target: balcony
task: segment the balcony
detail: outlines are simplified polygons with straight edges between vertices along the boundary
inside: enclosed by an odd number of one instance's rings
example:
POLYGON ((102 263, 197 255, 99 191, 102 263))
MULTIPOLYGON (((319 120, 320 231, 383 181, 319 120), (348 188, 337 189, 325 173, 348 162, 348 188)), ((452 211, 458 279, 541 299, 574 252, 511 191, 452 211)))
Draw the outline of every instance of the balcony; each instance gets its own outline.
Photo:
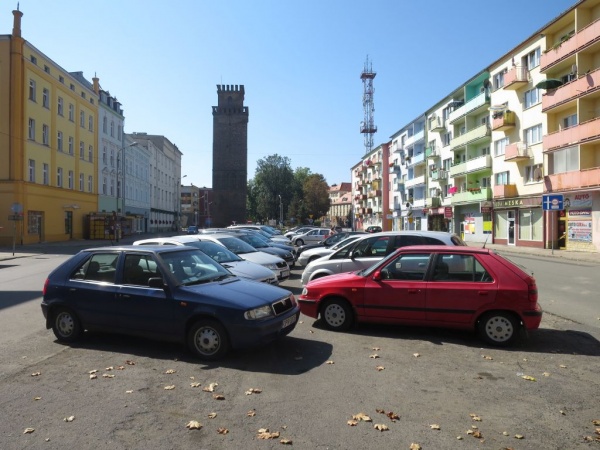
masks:
POLYGON ((399 179, 395 185, 394 184, 395 190, 400 192, 404 191, 404 186, 405 188, 404 181, 399 179))
POLYGON ((518 89, 529 82, 529 75, 527 67, 521 66, 515 66, 504 75, 504 89, 513 90, 518 89))
POLYGON ((429 131, 434 132, 442 132, 446 130, 445 124, 443 119, 440 117, 436 117, 429 120, 429 131))
POLYGON ((512 198, 518 196, 518 192, 516 184, 506 184, 504 185, 495 185, 493 188, 493 194, 494 198, 512 198))
POLYGON ((380 190, 373 190, 368 193, 368 197, 371 198, 381 197, 382 193, 382 191, 380 190))
POLYGON ((521 142, 517 142, 506 146, 504 158, 505 161, 514 161, 514 162, 531 159, 532 157, 531 151, 529 147, 525 143, 521 142))
POLYGON ((408 147, 421 140, 424 139, 424 129, 422 129, 406 139, 405 143, 405 147, 408 147))
POLYGON ((554 90, 549 91, 542 96, 542 112, 545 112, 551 109, 574 100, 581 97, 587 96, 593 93, 600 97, 600 69, 596 69, 596 70, 582 76, 577 79, 554 90))
POLYGON ((491 155, 481 155, 483 156, 476 157, 464 162, 455 165, 450 168, 450 177, 455 177, 459 175, 487 170, 491 169, 492 165, 492 159, 491 155))
POLYGON ((516 122, 516 114, 512 111, 507 110, 498 115, 500 117, 494 117, 492 124, 492 131, 504 131, 514 127, 516 122))
POLYGON ((470 113, 477 112, 484 109, 488 107, 490 102, 489 96, 484 92, 478 95, 466 103, 462 106, 450 113, 448 120, 452 124, 465 116, 470 113))
POLYGON ((441 155, 441 150, 439 147, 435 146, 430 146, 432 147, 427 147, 425 150, 425 154, 426 158, 431 159, 436 159, 440 157, 441 155))
POLYGON ((600 19, 587 26, 571 37, 558 44, 554 47, 541 55, 540 64, 540 70, 543 72, 565 59, 577 53, 586 47, 600 40, 600 19))
POLYGON ((491 128, 487 125, 481 125, 451 140, 450 145, 452 151, 456 148, 465 146, 465 145, 474 143, 482 139, 490 138, 491 134, 491 128))
POLYGON ((389 167, 390 169, 390 173, 400 173, 401 169, 401 167, 399 164, 395 164, 391 163, 389 167))
POLYGON ((466 190, 459 193, 455 193, 452 197, 452 204, 461 203, 468 203, 484 201, 488 201, 492 199, 492 188, 480 188, 478 189, 466 190))
POLYGON ((441 206, 441 204, 440 197, 427 197, 425 200, 427 208, 428 207, 435 208, 441 206))
POLYGON ((431 174, 431 180, 434 181, 444 181, 448 179, 448 171, 441 169, 437 169, 439 170, 433 170, 431 174))
POLYGON ((553 192, 566 190, 600 186, 600 167, 594 167, 596 168, 583 169, 580 171, 576 171, 550 175, 544 177, 545 188, 545 192, 553 192))
POLYGON ((425 182, 425 177, 426 176, 422 175, 405 181, 405 185, 408 189, 409 188, 419 185, 423 185, 425 182))
POLYGON ((422 152, 421 153, 414 155, 409 159, 409 157, 407 157, 407 165, 412 166, 416 166, 424 163, 425 159, 425 154, 426 153, 422 152))
POLYGON ((596 140, 600 140, 600 117, 586 122, 561 130, 543 136, 543 148, 545 152, 563 147, 580 144, 596 140))

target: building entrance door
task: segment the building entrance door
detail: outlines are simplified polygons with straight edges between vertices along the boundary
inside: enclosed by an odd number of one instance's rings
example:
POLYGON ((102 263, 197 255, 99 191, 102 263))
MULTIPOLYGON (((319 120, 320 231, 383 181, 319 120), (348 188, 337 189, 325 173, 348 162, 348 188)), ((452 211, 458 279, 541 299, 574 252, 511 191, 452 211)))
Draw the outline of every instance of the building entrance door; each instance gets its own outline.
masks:
POLYGON ((508 211, 508 229, 507 244, 510 245, 515 245, 515 211, 508 211))

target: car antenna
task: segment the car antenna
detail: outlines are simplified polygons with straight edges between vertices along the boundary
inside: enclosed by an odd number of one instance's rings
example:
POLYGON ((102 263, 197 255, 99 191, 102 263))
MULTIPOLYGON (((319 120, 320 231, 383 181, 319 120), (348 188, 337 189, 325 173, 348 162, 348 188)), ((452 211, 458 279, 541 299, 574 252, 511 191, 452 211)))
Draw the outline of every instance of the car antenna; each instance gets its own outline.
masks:
POLYGON ((484 243, 482 248, 485 249, 487 242, 489 238, 490 234, 489 233, 486 237, 486 239, 484 243))

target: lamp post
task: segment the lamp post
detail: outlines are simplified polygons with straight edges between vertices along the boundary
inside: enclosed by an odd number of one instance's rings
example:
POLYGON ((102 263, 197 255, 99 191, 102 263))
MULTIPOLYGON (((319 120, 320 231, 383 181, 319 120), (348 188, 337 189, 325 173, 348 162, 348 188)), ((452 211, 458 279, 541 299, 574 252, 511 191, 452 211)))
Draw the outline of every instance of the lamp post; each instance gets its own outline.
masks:
MULTIPOLYGON (((124 218, 126 213, 125 207, 126 203, 125 185, 126 175, 125 152, 127 148, 133 147, 139 145, 135 141, 130 144, 119 149, 118 153, 117 170, 118 175, 119 166, 122 166, 121 169, 122 178, 121 183, 121 188, 122 200, 121 204, 122 212, 124 218)), ((119 240, 119 234, 120 228, 117 221, 117 214, 114 215, 115 222, 114 227, 115 239, 117 243, 119 240)), ((116 200, 117 206, 116 210, 118 211, 118 201, 119 193, 117 188, 117 196, 116 200)))

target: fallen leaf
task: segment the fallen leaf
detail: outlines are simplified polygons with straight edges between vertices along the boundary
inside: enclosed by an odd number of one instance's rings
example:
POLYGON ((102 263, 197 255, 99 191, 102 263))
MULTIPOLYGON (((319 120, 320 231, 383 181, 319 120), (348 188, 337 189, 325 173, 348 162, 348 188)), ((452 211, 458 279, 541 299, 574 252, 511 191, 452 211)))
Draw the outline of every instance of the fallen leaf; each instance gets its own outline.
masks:
POLYGON ((383 424, 374 424, 374 428, 380 431, 385 431, 389 430, 389 427, 387 425, 383 424))
POLYGON ((217 431, 218 433, 223 435, 228 434, 229 430, 226 428, 220 427, 222 428, 218 428, 217 431))
POLYGON ((440 425, 436 424, 432 424, 431 423, 430 428, 434 430, 439 430, 441 429, 440 425))
POLYGON ((169 386, 165 386, 164 389, 165 390, 173 390, 175 389, 175 385, 167 385, 169 386))
POLYGON ((33 428, 25 428, 23 432, 23 434, 30 434, 34 432, 36 430, 33 428))
POLYGON ((216 387, 218 386, 218 383, 211 383, 210 385, 204 388, 203 387, 203 391, 208 392, 214 392, 216 387))
POLYGON ((297 322, 300 324, 301 324, 305 323, 302 321, 297 322))
POLYGON ((391 411, 386 414, 388 418, 390 418, 392 422, 396 422, 395 421, 400 419, 399 415, 391 411))
POLYGON ((114 369, 114 367, 112 366, 110 366, 104 369, 107 371, 110 371, 114 369))
POLYGON ((293 443, 293 441, 289 439, 281 439, 280 442, 281 444, 286 445, 292 445, 293 443))
POLYGON ((374 359, 380 358, 379 357, 379 355, 377 354, 373 354, 368 357, 374 359))
POLYGON ((208 414, 208 418, 211 419, 215 419, 213 418, 217 417, 217 413, 215 412, 211 412, 213 413, 208 414))
POLYGON ((315 332, 313 330, 309 330, 309 333, 312 334, 315 332))
POLYGON ((413 356, 417 358, 421 356, 420 355, 419 353, 414 353, 413 356))
POLYGON ((89 378, 93 380, 93 379, 97 379, 97 375, 95 374, 90 374, 89 378))
POLYGON ((133 393, 133 390, 129 390, 125 391, 127 393, 125 394, 129 394, 133 393))
POLYGON ((378 347, 373 347, 372 350, 375 351, 379 351, 382 349, 378 347))
POLYGON ((268 439, 272 439, 279 438, 280 434, 281 433, 277 432, 270 433, 268 428, 262 428, 258 430, 258 434, 256 438, 265 440, 268 439))
POLYGON ((475 414, 471 413, 470 416, 474 421, 480 422, 483 420, 480 417, 475 414))
POLYGON ((385 369, 384 366, 377 366, 376 369, 378 371, 383 371, 385 369))
POLYGON ((87 373, 91 374, 94 374, 98 372, 98 370, 96 369, 92 370, 91 370, 87 373))
POLYGON ((410 447, 408 448, 411 450, 422 450, 422 448, 419 444, 415 443, 411 443, 410 447))
POLYGON ((348 419, 347 424, 351 426, 356 426, 358 423, 358 421, 354 420, 349 420, 348 419))
POLYGON ((35 372, 30 375, 33 377, 40 376, 41 374, 41 372, 37 371, 39 372, 35 372))
POLYGON ((66 422, 73 422, 75 418, 75 416, 68 416, 70 417, 65 417, 63 420, 66 422))
POLYGON ((176 373, 176 370, 170 369, 169 369, 165 371, 165 374, 172 374, 176 373))
POLYGON ((245 392, 246 395, 259 394, 263 391, 261 389, 251 388, 249 390, 245 392))
POLYGON ((526 375, 522 375, 521 378, 522 378, 529 381, 533 381, 533 382, 537 381, 534 377, 526 375))
POLYGON ((502 433, 504 436, 509 436, 509 433, 505 431, 502 433))
POLYGON ((549 372, 545 372, 544 371, 543 376, 548 377, 551 375, 549 372))
POLYGON ((362 412, 352 416, 352 419, 355 420, 359 421, 372 422, 372 420, 369 416, 362 412))
POLYGON ((194 388, 201 386, 201 383, 197 382, 193 382, 189 384, 191 385, 190 386, 194 388))
POLYGON ((476 431, 472 433, 473 437, 480 439, 484 437, 483 436, 481 432, 480 431, 476 431))
POLYGON ((123 370, 126 368, 123 366, 117 366, 116 370, 123 370))
POLYGON ((191 421, 186 424, 186 427, 191 430, 194 429, 200 430, 203 426, 202 424, 197 421, 191 421))
POLYGON ((193 380, 196 378, 193 376, 188 377, 192 380, 193 380))
POLYGON ((223 395, 219 394, 214 394, 213 397, 213 399, 218 400, 225 400, 225 397, 223 395))
POLYGON ((493 357, 486 355, 482 355, 483 359, 488 360, 493 360, 493 357))
POLYGON ((103 376, 102 374, 103 378, 113 378, 116 376, 113 374, 103 374, 103 376))
POLYGON ((567 366, 563 364, 559 365, 560 368, 567 368, 567 366))
POLYGON ((247 416, 252 417, 254 417, 256 414, 255 410, 251 410, 247 412, 247 416))
POLYGON ((38 401, 36 400, 40 400, 43 398, 41 397, 37 396, 39 397, 34 397, 34 400, 38 401))
POLYGON ((131 360, 126 360, 126 365, 134 365, 137 364, 133 361, 131 360))
POLYGON ((592 420, 592 424, 597 426, 600 425, 600 420, 592 420))
POLYGON ((461 440, 464 438, 461 436, 457 436, 457 440, 461 440))
POLYGON ((516 434, 515 437, 517 439, 524 439, 524 436, 519 434, 516 434))
POLYGON ((330 360, 326 361, 326 364, 331 365, 335 364, 334 363, 334 361, 330 360))
POLYGON ((566 415, 566 412, 563 410, 559 410, 559 413, 562 415, 566 415))

